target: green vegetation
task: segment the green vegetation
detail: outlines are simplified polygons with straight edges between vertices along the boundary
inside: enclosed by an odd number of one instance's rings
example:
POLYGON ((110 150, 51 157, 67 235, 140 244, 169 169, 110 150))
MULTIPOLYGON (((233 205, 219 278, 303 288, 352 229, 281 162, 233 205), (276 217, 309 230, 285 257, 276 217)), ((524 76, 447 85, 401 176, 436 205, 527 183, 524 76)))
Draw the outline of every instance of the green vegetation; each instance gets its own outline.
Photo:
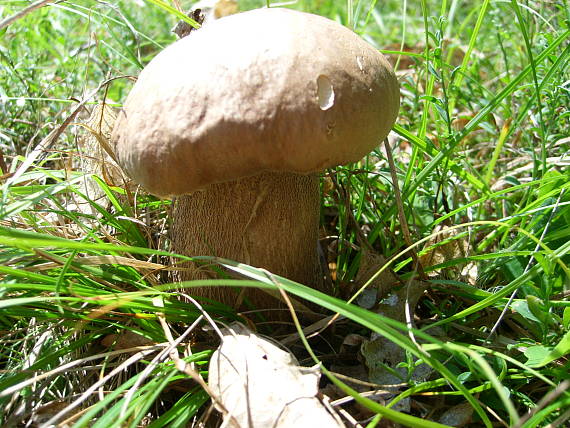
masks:
MULTIPOLYGON (((402 95, 401 115, 389 139, 393 162, 382 146, 360 163, 323 174, 322 243, 338 295, 331 297, 278 277, 270 281, 256 269, 218 260, 245 278, 189 282, 187 288, 207 285, 275 287, 275 279, 284 290, 345 316, 333 332, 323 332, 330 346, 324 351, 318 339, 303 339, 313 359, 338 351, 348 333, 358 333, 367 345, 359 349, 371 372, 386 370, 403 377, 394 399, 384 402, 358 396, 364 426, 380 426, 384 417, 411 426, 434 426, 434 422, 449 424, 454 416, 473 426, 561 427, 570 417, 570 133, 570 10, 566 1, 417 1, 300 0, 290 7, 330 17, 349 26, 390 56, 397 69, 402 95), (396 316, 362 301, 375 289, 380 299, 388 296, 386 278, 397 279, 389 285, 418 304, 396 316), (373 359, 371 332, 394 342, 402 351, 401 371, 373 359), (425 376, 414 375, 423 363, 431 367, 425 376), (405 400, 411 404, 407 412, 396 411, 405 400), (392 178, 398 178, 399 199, 392 178)), ((81 426, 188 426, 208 409, 208 394, 174 362, 182 360, 197 373, 207 377, 207 362, 217 338, 195 326, 207 324, 205 315, 227 322, 238 318, 232 309, 213 302, 185 303, 177 285, 170 282, 168 267, 176 257, 168 253, 167 214, 170 203, 122 186, 104 174, 86 174, 80 139, 90 134, 82 126, 96 103, 121 104, 140 69, 176 36, 169 31, 178 19, 160 0, 111 2, 82 0, 57 2, 37 9, 0 30, 0 418, 1 426, 41 426, 47 422, 81 426)), ((1 21, 30 5, 26 1, 0 0, 1 21)), ((265 6, 264 0, 242 0, 240 10, 265 6)), ((340 386, 347 394, 356 395, 347 385, 340 386)))

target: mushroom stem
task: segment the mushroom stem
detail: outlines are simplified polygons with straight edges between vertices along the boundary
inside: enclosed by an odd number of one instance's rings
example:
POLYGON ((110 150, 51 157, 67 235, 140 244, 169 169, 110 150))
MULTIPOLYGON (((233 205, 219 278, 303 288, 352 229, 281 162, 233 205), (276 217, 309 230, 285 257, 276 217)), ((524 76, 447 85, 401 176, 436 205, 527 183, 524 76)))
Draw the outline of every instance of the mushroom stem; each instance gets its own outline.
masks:
MULTIPOLYGON (((210 185, 206 189, 176 198, 173 210, 172 240, 174 252, 190 256, 211 255, 230 259, 265 269, 273 273, 321 290, 323 285, 317 248, 320 202, 318 175, 302 175, 290 173, 270 173, 261 174, 236 181, 210 185)), ((197 288, 194 293, 234 306, 239 293, 228 287, 197 288)), ((276 308, 276 301, 264 291, 250 288, 244 294, 257 309, 276 308)), ((180 280, 212 278, 214 274, 205 266, 192 263, 180 272, 180 280)))

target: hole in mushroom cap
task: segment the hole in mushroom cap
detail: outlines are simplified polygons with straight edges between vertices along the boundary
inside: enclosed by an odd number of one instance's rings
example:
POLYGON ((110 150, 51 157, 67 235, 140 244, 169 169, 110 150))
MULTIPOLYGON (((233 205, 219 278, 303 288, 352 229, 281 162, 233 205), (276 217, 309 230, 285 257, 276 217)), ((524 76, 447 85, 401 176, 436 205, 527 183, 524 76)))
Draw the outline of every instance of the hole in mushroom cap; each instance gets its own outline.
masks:
POLYGON ((364 71, 364 58, 360 56, 357 56, 356 59, 358 66, 361 71, 364 71))
POLYGON ((328 77, 324 75, 319 75, 317 79, 317 96, 320 108, 324 111, 330 109, 334 104, 334 91, 332 83, 328 77))

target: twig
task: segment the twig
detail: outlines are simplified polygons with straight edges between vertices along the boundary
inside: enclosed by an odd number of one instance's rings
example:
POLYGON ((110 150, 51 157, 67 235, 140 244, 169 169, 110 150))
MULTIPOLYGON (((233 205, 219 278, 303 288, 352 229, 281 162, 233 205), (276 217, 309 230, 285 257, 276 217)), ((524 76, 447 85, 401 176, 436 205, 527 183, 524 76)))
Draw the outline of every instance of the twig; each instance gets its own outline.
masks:
MULTIPOLYGON (((540 245, 543 241, 549 228, 563 196, 565 192, 565 189, 562 189, 552 210, 549 216, 548 220, 536 245, 533 253, 529 259, 527 264, 523 272, 523 275, 527 273, 535 259, 535 253, 540 249, 540 245)), ((487 338, 487 342, 490 342, 490 340, 496 332, 516 296, 518 292, 518 287, 512 293, 509 299, 491 330, 487 338)))
POLYGON ((159 352, 141 373, 131 388, 129 389, 124 398, 124 402, 120 413, 120 417, 123 418, 128 410, 128 407, 131 401, 139 387, 151 374, 156 367, 174 353, 177 355, 176 348, 194 329, 203 319, 203 315, 199 316, 184 333, 175 340, 172 335, 170 329, 166 323, 164 316, 157 312, 159 319, 164 330, 165 335, 170 345, 159 352))
POLYGON ((29 6, 25 8, 13 15, 5 19, 0 22, 0 30, 1 30, 8 26, 17 20, 22 18, 35 10, 42 7, 54 2, 54 0, 39 0, 29 6))
MULTIPOLYGON (((210 397, 212 401, 220 412, 228 415, 228 423, 235 424, 230 426, 238 426, 237 422, 219 398, 204 380, 197 370, 192 367, 194 366, 187 363, 179 357, 176 347, 172 347, 169 355, 178 370, 186 374, 199 384, 210 397)), ((185 293, 179 292, 177 294, 189 300, 201 312, 200 321, 203 317, 209 322, 213 329, 219 336, 222 342, 224 338, 224 335, 211 317, 195 299, 185 293)))
MULTIPOLYGON (((568 390, 570 386, 570 381, 566 380, 558 385, 555 389, 549 392, 526 414, 522 417, 514 427, 515 428, 519 428, 523 426, 530 418, 550 404, 557 398, 568 390)), ((554 425, 557 426, 563 426, 561 425, 554 425)))
MULTIPOLYGON (((388 139, 386 137, 384 144, 392 180, 393 184, 394 194, 401 228, 406 245, 411 248, 413 246, 407 222, 404 213, 403 204, 399 187, 395 164, 388 139)), ((415 250, 411 249, 409 252, 416 267, 421 279, 427 280, 427 278, 415 250)))

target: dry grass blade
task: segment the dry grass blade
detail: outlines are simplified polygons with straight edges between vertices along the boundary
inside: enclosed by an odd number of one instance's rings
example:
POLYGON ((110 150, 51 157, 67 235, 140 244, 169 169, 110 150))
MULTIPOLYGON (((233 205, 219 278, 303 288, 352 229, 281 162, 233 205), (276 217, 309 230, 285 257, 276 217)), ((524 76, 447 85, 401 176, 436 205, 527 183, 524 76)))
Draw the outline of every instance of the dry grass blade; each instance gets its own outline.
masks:
POLYGON ((0 397, 4 397, 18 392, 35 382, 52 377, 61 373, 65 373, 69 369, 80 366, 88 362, 113 356, 135 352, 145 352, 145 356, 149 353, 158 351, 164 348, 168 344, 155 344, 157 345, 123 349, 104 353, 82 358, 67 363, 47 372, 38 374, 32 378, 21 382, 0 392, 0 397))
POLYGON ((87 151, 96 153, 95 147, 95 143, 98 143, 103 150, 116 162, 115 152, 110 143, 110 136, 117 116, 117 112, 115 108, 105 103, 95 105, 88 120, 84 123, 75 123, 75 125, 81 126, 88 130, 95 139, 87 139, 86 143, 85 143, 87 151))
POLYGON ((98 381, 93 384, 82 393, 80 397, 75 400, 48 420, 45 424, 47 426, 57 423, 61 418, 79 406, 89 398, 98 388, 106 383, 115 376, 137 362, 156 351, 153 349, 150 350, 142 350, 131 356, 125 361, 116 367, 104 376, 98 381))

